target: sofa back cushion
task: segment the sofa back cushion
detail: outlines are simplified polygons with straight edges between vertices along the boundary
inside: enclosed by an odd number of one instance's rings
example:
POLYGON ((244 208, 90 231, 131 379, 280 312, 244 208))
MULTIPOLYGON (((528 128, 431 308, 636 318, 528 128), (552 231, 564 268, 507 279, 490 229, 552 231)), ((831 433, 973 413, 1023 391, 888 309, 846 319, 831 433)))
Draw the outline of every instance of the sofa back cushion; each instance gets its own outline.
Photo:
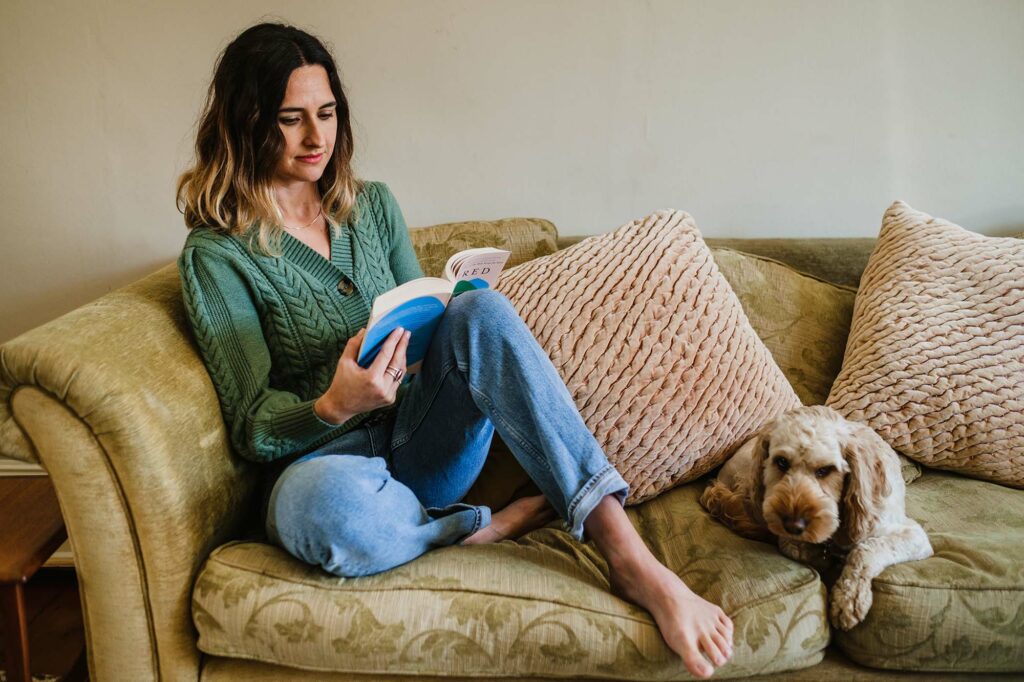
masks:
POLYGON ((875 242, 875 238, 817 237, 795 238, 708 238, 707 243, 712 249, 725 248, 770 259, 800 272, 837 285, 857 288, 862 273, 875 242))
POLYGON ((554 253, 557 249, 557 229, 551 221, 535 218, 509 218, 489 221, 474 221, 440 224, 410 230, 411 240, 425 275, 437 277, 442 276, 446 262, 451 255, 461 250, 482 247, 490 247, 508 250, 511 254, 505 267, 509 268, 534 258, 554 253))
POLYGON ((829 283, 768 258, 740 252, 727 248, 712 248, 716 263, 738 297, 751 324, 805 405, 823 404, 840 369, 851 320, 856 289, 829 283))

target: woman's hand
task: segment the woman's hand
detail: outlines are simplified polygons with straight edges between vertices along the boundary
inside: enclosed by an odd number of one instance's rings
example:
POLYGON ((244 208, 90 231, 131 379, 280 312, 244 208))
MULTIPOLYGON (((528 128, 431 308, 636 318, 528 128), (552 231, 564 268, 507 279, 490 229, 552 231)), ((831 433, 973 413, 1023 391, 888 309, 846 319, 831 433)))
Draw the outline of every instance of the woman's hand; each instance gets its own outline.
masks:
POLYGON ((357 362, 359 348, 366 331, 365 327, 348 340, 339 360, 331 386, 315 403, 314 410, 321 419, 336 424, 342 424, 355 415, 394 403, 400 382, 395 380, 391 373, 385 373, 385 369, 390 366, 400 369, 404 376, 406 368, 406 354, 410 332, 397 327, 385 340, 381 349, 370 366, 364 369, 357 362))

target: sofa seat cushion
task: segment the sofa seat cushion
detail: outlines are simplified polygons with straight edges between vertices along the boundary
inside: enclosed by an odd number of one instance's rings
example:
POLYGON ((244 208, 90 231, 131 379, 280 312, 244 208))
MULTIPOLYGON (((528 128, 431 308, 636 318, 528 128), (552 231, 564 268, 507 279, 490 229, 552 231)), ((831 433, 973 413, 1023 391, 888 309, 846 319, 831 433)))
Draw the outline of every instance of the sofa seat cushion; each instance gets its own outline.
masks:
POLYGON ((873 605, 864 622, 849 632, 836 634, 839 645, 855 661, 872 667, 924 671, 1024 671, 1024 492, 931 469, 907 489, 907 512, 927 530, 935 553, 929 559, 892 566, 873 581, 873 605))
MULTIPOLYGON (((358 673, 488 676, 588 677, 624 680, 689 679, 681 660, 668 649, 647 612, 609 593, 606 564, 591 542, 578 543, 553 523, 513 542, 438 548, 411 562, 379 574, 355 578, 339 578, 302 563, 271 545, 237 541, 215 549, 199 573, 193 592, 193 619, 199 633, 198 648, 211 655, 257 660, 307 670, 358 673)), ((816 573, 781 556, 772 546, 739 538, 704 514, 697 502, 701 481, 672 490, 626 512, 657 557, 682 576, 700 594, 722 605, 735 623, 734 658, 716 673, 716 679, 807 667, 820 661, 829 636, 825 618, 824 588, 816 573)))

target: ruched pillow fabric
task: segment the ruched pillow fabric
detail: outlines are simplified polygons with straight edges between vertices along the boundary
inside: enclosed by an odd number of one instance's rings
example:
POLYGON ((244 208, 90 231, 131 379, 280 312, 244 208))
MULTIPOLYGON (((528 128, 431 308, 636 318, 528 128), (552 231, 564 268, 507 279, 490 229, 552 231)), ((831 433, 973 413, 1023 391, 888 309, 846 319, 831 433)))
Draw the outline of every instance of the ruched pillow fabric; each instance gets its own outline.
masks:
POLYGON ((1024 242, 1014 238, 987 237, 914 209, 898 200, 885 213, 880 235, 861 279, 842 367, 826 403, 851 419, 865 423, 879 433, 894 449, 923 464, 1017 487, 1024 487, 1024 242))
POLYGON ((798 397, 749 322, 741 304, 715 262, 692 218, 682 211, 664 210, 631 222, 607 234, 593 236, 558 252, 505 270, 496 288, 508 297, 559 371, 589 428, 631 488, 626 504, 636 504, 676 485, 694 479, 721 464, 731 451, 777 413, 801 405, 798 397))

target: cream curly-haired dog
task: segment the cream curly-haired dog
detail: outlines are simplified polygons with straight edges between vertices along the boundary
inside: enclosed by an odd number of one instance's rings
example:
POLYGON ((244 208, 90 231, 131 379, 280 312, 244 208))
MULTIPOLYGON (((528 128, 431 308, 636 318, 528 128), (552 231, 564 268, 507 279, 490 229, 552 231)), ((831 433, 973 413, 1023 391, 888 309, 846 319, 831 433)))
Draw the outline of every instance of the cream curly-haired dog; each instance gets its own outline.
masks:
POLYGON ((701 496, 700 503, 714 516, 740 535, 760 540, 778 539, 778 547, 786 556, 825 570, 832 556, 845 556, 845 563, 830 595, 830 617, 835 626, 846 631, 863 621, 872 603, 871 580, 890 565, 930 557, 933 551, 924 529, 905 514, 905 487, 896 453, 878 434, 865 425, 846 419, 831 407, 816 405, 796 408, 780 414, 739 447, 701 496))

